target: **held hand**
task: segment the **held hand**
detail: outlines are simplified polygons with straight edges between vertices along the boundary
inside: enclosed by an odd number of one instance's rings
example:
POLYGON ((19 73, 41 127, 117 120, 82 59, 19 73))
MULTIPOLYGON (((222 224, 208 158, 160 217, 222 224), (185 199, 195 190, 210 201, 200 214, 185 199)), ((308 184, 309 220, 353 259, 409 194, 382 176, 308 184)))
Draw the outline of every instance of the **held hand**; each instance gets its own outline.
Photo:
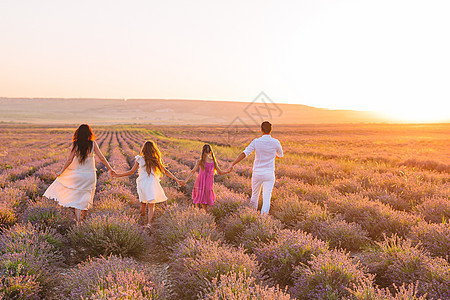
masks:
POLYGON ((175 179, 175 180, 179 186, 183 186, 183 181, 179 180, 180 179, 175 179))
POLYGON ((113 178, 117 177, 117 173, 113 170, 109 170, 109 173, 112 178, 113 178))

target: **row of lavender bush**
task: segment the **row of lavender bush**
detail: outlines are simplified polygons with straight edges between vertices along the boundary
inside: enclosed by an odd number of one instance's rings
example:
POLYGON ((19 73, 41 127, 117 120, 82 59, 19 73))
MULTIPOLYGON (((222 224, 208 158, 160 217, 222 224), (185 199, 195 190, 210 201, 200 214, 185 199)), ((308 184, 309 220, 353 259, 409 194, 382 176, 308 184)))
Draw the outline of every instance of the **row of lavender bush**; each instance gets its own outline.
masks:
MULTIPOLYGON (((149 244, 148 236, 139 228, 137 220, 137 202, 132 181, 127 179, 111 180, 103 170, 99 170, 98 193, 83 229, 74 227, 70 212, 49 201, 38 196, 53 177, 41 177, 36 175, 46 167, 42 166, 30 176, 15 181, 2 189, 2 195, 10 194, 13 201, 0 201, 7 209, 0 209, 0 220, 6 220, 0 249, 8 249, 2 256, 9 257, 25 251, 9 246, 15 231, 24 232, 23 226, 27 226, 27 244, 34 245, 39 241, 51 254, 29 250, 38 255, 32 259, 47 265, 51 275, 60 274, 48 284, 40 273, 32 273, 36 268, 23 268, 20 263, 26 260, 19 257, 19 268, 2 266, 1 290, 4 295, 41 298, 54 294, 72 298, 98 299, 126 295, 139 300, 154 297, 226 299, 234 297, 269 299, 278 298, 320 299, 327 297, 358 299, 398 299, 449 298, 448 227, 445 206, 449 202, 443 199, 440 207, 434 198, 414 204, 417 210, 403 212, 393 208, 377 194, 371 198, 366 187, 347 190, 350 184, 341 178, 332 179, 335 184, 309 185, 305 179, 296 180, 291 176, 279 181, 275 190, 271 215, 265 219, 246 207, 249 188, 248 168, 243 168, 240 176, 221 176, 216 186, 217 202, 208 214, 185 204, 185 197, 173 188, 167 189, 171 206, 158 205, 157 217, 151 238, 156 244, 149 244), (155 281, 143 260, 149 251, 155 251, 155 245, 162 261, 167 260, 169 264, 169 278, 164 288, 155 281), (351 255, 340 248, 353 251, 351 255), (98 257, 85 261, 87 256, 98 257), (426 223, 432 219, 435 224, 426 223)), ((143 141, 149 137, 147 130, 121 130, 105 130, 101 147, 116 168, 129 168, 143 141)), ((198 154, 201 143, 183 143, 159 135, 153 136, 167 155, 167 161, 178 176, 185 174, 198 154)), ((162 184, 169 185, 165 178, 162 184)))
MULTIPOLYGON (((343 274, 349 271, 351 266, 355 266, 354 260, 339 248, 356 251, 367 247, 366 254, 380 247, 374 240, 386 241, 387 237, 383 238, 383 233, 408 237, 405 241, 416 245, 423 242, 426 234, 418 228, 434 227, 434 224, 427 224, 417 217, 391 209, 381 203, 374 206, 370 199, 359 198, 362 208, 356 207, 352 210, 357 218, 352 220, 352 215, 343 215, 347 208, 351 208, 351 202, 336 192, 330 197, 329 189, 325 188, 320 191, 313 191, 318 186, 311 186, 311 193, 300 193, 311 199, 300 200, 297 193, 290 193, 287 199, 276 194, 272 213, 292 230, 282 229, 276 220, 272 220, 261 222, 257 215, 252 215, 251 210, 245 208, 245 200, 231 201, 226 201, 222 208, 219 200, 210 212, 217 216, 216 221, 219 227, 224 234, 227 242, 245 247, 248 253, 259 253, 255 244, 272 244, 273 251, 283 248, 276 237, 291 234, 283 243, 293 242, 292 232, 300 232, 307 235, 304 231, 311 233, 310 238, 320 242, 327 241, 334 250, 328 249, 320 259, 314 256, 321 263, 314 265, 317 269, 318 274, 322 274, 321 265, 329 265, 331 261, 342 260, 349 262, 342 270, 343 274), (375 218, 372 222, 370 216, 364 217, 365 211, 370 213, 371 207, 375 208, 375 218), (330 198, 336 201, 336 208, 329 209, 330 198), (377 223, 380 217, 386 218, 385 222, 377 223), (339 209, 340 206, 348 202, 346 209, 339 209), (239 212, 230 216, 229 212, 234 210, 239 212), (422 232, 420 241, 417 232, 422 232)), ((416 277, 414 281, 402 276, 398 281, 391 281, 383 282, 378 275, 375 282, 380 286, 374 284, 374 276, 369 271, 369 259, 364 256, 365 259, 355 264, 359 267, 355 269, 354 274, 366 274, 357 280, 358 276, 347 282, 350 286, 345 287, 347 297, 355 297, 360 299, 363 294, 388 298, 410 295, 419 298, 426 294, 442 297, 448 295, 442 283, 439 288, 433 289, 430 276, 416 277), (391 291, 382 288, 391 287, 391 291)), ((302 282, 302 287, 307 281, 301 273, 310 272, 311 277, 312 268, 297 268, 294 272, 290 269, 281 273, 278 283, 292 282, 291 293, 305 299, 318 296, 314 296, 316 292, 320 294, 315 288, 311 291, 304 292, 310 288, 301 287, 302 293, 293 288, 302 282), (293 285, 294 277, 297 281, 297 285, 293 285)), ((445 235, 441 239, 443 247, 438 244, 426 246, 428 252, 423 252, 427 260, 444 262, 443 268, 433 276, 446 283, 448 263, 439 258, 433 258, 430 253, 437 256, 447 253, 448 246, 445 242, 449 235, 445 231, 445 226, 438 224, 439 230, 432 229, 445 235), (439 251, 431 251, 432 247, 439 251)), ((283 269, 283 264, 278 264, 276 259, 269 257, 266 261, 275 264, 267 274, 278 274, 273 269, 283 269)), ((333 293, 340 289, 333 289, 324 294, 333 293)), ((189 159, 180 160, 186 164, 190 164, 189 159)), ((428 240, 435 240, 436 234, 428 240)), ((281 255, 281 262, 287 259, 281 255)), ((308 240, 303 236, 300 241, 308 240)), ((299 263, 290 263, 291 267, 299 263)), ((190 226, 184 223, 183 228, 190 226)), ((234 186, 229 182, 226 186, 234 186)), ((235 189, 240 192, 239 186, 235 189)), ((228 178, 222 181, 227 182, 228 178)))

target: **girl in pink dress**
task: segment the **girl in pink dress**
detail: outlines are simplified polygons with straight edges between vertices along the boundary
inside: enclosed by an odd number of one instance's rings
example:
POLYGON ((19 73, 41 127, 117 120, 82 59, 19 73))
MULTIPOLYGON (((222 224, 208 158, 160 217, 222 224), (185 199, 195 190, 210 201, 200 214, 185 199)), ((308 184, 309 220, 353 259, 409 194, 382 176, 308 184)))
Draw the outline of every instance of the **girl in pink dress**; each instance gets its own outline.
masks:
POLYGON ((201 157, 196 163, 196 164, 187 177, 184 181, 185 185, 198 169, 199 170, 199 174, 195 182, 192 194, 193 204, 199 204, 207 212, 207 205, 213 205, 215 200, 215 195, 213 190, 214 176, 216 170, 219 175, 229 174, 231 171, 230 169, 225 171, 221 170, 217 162, 214 154, 210 145, 206 143, 203 147, 201 157))

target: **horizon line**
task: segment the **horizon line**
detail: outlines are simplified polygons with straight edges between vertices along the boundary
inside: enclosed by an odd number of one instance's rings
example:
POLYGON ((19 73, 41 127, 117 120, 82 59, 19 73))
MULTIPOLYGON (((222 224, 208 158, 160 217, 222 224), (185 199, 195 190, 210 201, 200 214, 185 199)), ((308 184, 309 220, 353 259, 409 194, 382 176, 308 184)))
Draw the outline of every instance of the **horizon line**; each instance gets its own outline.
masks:
MULTIPOLYGON (((250 100, 223 100, 201 99, 197 99, 175 98, 116 98, 92 97, 16 97, 0 96, 0 99, 22 99, 59 100, 63 99, 64 100, 121 100, 125 101, 132 100, 155 100, 178 101, 198 101, 223 102, 246 103, 246 104, 251 103, 256 99, 250 100)), ((302 106, 333 111, 353 111, 360 112, 381 113, 380 111, 372 110, 359 110, 355 109, 335 108, 336 109, 330 108, 313 106, 305 104, 296 103, 276 102, 274 101, 275 104, 280 105, 289 105, 302 106)))

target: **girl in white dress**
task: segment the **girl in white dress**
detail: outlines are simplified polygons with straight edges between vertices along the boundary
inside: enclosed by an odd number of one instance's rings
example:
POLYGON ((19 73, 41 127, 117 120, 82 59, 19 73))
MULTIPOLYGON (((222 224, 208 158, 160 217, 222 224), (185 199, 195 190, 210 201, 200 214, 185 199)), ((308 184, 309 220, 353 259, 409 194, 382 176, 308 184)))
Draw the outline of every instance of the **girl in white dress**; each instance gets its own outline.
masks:
POLYGON ((137 190, 141 206, 140 214, 143 218, 147 214, 148 216, 146 222, 148 227, 151 223, 154 215, 155 205, 157 203, 166 201, 167 198, 160 183, 160 177, 164 174, 173 179, 181 186, 181 181, 176 178, 173 174, 164 167, 161 157, 161 153, 153 141, 146 141, 142 147, 140 155, 135 155, 135 163, 131 169, 131 170, 121 173, 112 172, 113 177, 118 177, 129 176, 135 173, 139 167, 139 176, 136 181, 137 183, 137 190))
POLYGON ((56 200, 61 206, 74 208, 77 225, 85 217, 87 210, 92 206, 96 185, 96 172, 94 154, 95 153, 103 164, 111 171, 113 171, 111 167, 100 150, 95 140, 95 137, 89 125, 83 123, 75 132, 72 139, 73 145, 68 158, 61 171, 57 173, 57 177, 44 193, 45 197, 56 200))

